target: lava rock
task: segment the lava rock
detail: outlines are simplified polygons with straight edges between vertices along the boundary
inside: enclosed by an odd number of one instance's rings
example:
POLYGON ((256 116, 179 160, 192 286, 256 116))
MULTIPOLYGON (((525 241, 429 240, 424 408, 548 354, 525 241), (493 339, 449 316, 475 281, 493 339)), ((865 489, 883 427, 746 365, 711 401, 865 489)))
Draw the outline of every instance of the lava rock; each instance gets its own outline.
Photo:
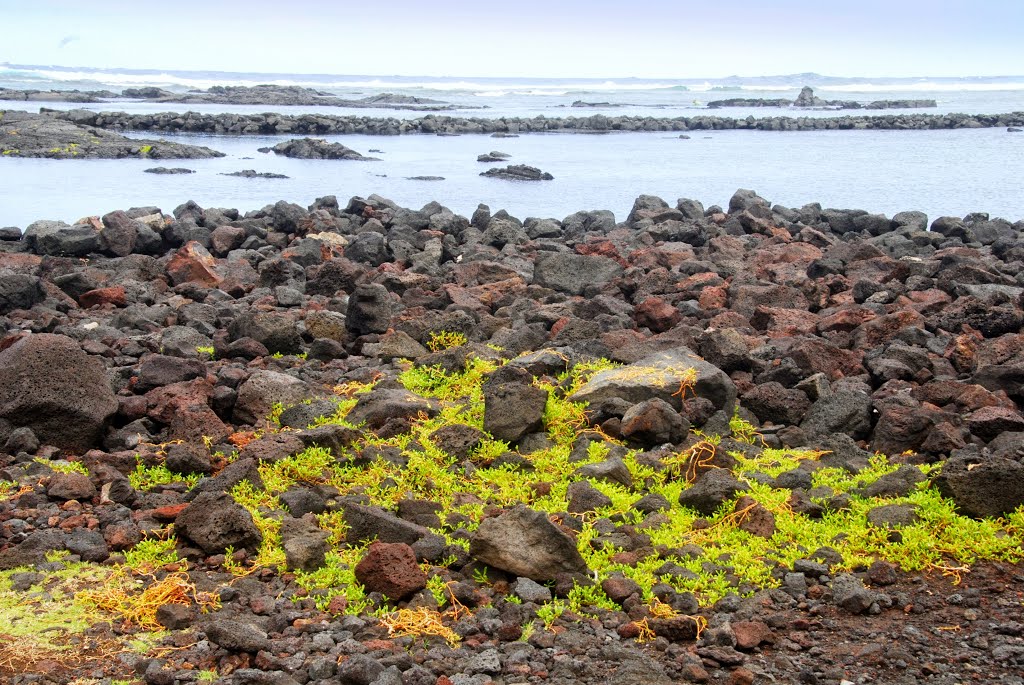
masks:
POLYGON ((552 523, 545 514, 522 505, 518 505, 498 516, 485 519, 473 533, 470 542, 470 554, 477 560, 504 571, 540 582, 553 580, 561 573, 587 573, 588 569, 573 540, 552 523))
POLYGON ((248 548, 253 549, 262 541, 262 536, 255 524, 251 514, 225 493, 202 492, 175 519, 175 532, 183 538, 191 541, 206 553, 213 554, 223 553, 228 546, 237 549, 248 548))
POLYGON ((48 334, 34 334, 23 338, 0 353, 0 418, 15 426, 28 426, 42 442, 80 453, 92 448, 103 434, 108 422, 119 407, 102 364, 97 359, 86 354, 75 341, 65 336, 48 334))
POLYGON ((390 599, 396 601, 404 599, 425 588, 427 583, 427 576, 418 565, 415 553, 410 546, 403 543, 389 543, 375 542, 369 546, 364 556, 355 567, 355 576, 370 592, 380 592, 390 599))

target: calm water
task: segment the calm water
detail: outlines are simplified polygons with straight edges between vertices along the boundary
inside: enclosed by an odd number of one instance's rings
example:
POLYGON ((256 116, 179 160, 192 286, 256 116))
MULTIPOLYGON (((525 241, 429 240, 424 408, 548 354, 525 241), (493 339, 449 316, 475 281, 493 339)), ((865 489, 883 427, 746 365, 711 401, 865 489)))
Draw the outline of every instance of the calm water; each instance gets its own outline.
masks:
POLYGON ((292 160, 256 152, 257 148, 277 143, 287 137, 187 137, 187 142, 209 146, 229 154, 223 159, 158 163, 166 166, 185 166, 198 172, 188 176, 159 176, 142 172, 157 163, 144 160, 62 160, 4 159, 0 165, 0 225, 24 226, 39 218, 71 220, 120 208, 155 205, 168 212, 189 198, 207 207, 233 207, 247 212, 284 198, 307 206, 318 196, 333 194, 343 201, 351 196, 378 193, 405 206, 418 207, 434 199, 467 217, 480 202, 522 218, 533 216, 562 218, 579 209, 610 209, 622 220, 638 194, 656 194, 671 202, 683 196, 723 206, 738 187, 753 188, 772 202, 794 207, 815 201, 836 208, 856 208, 889 214, 913 208, 933 217, 983 211, 1015 221, 1024 218, 1024 196, 1019 189, 1024 173, 1024 134, 1011 134, 1001 129, 979 130, 888 132, 862 131, 779 133, 736 131, 715 132, 685 140, 667 134, 623 133, 603 135, 541 134, 517 138, 409 136, 397 137, 341 136, 332 138, 382 161, 374 162, 292 160), (534 165, 556 176, 551 182, 510 182, 478 176, 491 165, 476 162, 476 155, 495 150, 510 153, 512 162, 534 165), (218 174, 249 169, 287 174, 284 180, 234 178, 218 174), (408 176, 444 176, 444 181, 417 181, 408 176))
MULTIPOLYGON (((738 187, 753 188, 773 202, 795 207, 814 200, 830 207, 857 208, 889 214, 908 209, 923 210, 933 217, 983 211, 1015 221, 1024 218, 1024 194, 1019 191, 1024 174, 1024 135, 992 129, 951 131, 697 132, 688 141, 665 133, 623 133, 604 135, 536 134, 508 140, 476 136, 334 137, 350 147, 382 159, 378 162, 307 161, 278 158, 255 151, 286 137, 188 137, 186 141, 227 152, 224 159, 193 161, 0 159, 0 225, 26 226, 37 218, 71 220, 120 208, 155 205, 168 212, 190 198, 204 205, 252 210, 284 198, 305 205, 322 195, 352 196, 376 193, 413 208, 435 199, 466 216, 481 202, 516 215, 562 217, 581 209, 611 209, 622 220, 638 194, 656 194, 671 202, 682 196, 723 206, 738 187), (511 162, 534 165, 556 176, 553 182, 515 183, 478 176, 491 165, 476 163, 476 155, 493 150, 511 153, 511 162), (219 173, 250 169, 288 174, 285 180, 231 178, 219 173), (190 167, 198 173, 186 176, 155 176, 141 171, 157 165, 190 167), (407 180, 421 174, 446 178, 435 182, 407 180)), ((458 116, 585 116, 597 113, 670 117, 702 114, 776 116, 794 113, 771 108, 706 110, 707 100, 735 97, 793 98, 806 82, 823 98, 857 100, 935 98, 939 108, 918 111, 988 113, 1024 110, 1024 76, 989 79, 832 79, 810 76, 704 81, 497 79, 442 79, 329 76, 25 69, 0 64, 0 86, 41 89, 113 89, 152 84, 177 91, 219 84, 304 84, 348 98, 391 91, 471 106, 458 116), (619 107, 571 108, 574 100, 610 103, 619 107)), ((268 107, 195 106, 122 102, 87 106, 95 110, 157 111, 262 112, 268 107)), ((419 112, 322 108, 276 108, 291 114, 312 111, 367 116, 410 117, 419 112)), ((42 106, 64 109, 81 105, 0 102, 0 108, 35 110, 42 106)), ((819 111, 813 116, 835 116, 842 113, 819 111)))

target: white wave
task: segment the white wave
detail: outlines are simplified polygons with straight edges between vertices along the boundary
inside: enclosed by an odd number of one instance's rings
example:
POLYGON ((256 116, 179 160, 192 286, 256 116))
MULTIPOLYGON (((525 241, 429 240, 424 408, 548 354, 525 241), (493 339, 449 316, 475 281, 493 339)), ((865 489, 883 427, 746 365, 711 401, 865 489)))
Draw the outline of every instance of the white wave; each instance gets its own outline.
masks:
POLYGON ((903 92, 907 91, 916 92, 934 91, 947 92, 984 92, 1024 90, 1024 82, 946 82, 920 81, 911 83, 874 84, 868 83, 819 86, 821 90, 844 92, 903 92))

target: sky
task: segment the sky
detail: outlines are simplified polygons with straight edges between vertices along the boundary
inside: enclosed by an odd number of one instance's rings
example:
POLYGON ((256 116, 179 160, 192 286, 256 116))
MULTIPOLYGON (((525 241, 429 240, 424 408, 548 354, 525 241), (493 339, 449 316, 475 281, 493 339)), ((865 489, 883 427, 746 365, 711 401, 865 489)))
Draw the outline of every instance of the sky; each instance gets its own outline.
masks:
POLYGON ((811 72, 834 76, 991 76, 1024 74, 1024 50, 1020 46, 1024 17, 1024 0, 717 0, 617 0, 516 0, 512 2, 427 0, 326 1, 282 0, 147 2, 143 0, 0 0, 4 39, 0 40, 0 62, 105 68, 379 75, 687 78, 772 75, 811 72))

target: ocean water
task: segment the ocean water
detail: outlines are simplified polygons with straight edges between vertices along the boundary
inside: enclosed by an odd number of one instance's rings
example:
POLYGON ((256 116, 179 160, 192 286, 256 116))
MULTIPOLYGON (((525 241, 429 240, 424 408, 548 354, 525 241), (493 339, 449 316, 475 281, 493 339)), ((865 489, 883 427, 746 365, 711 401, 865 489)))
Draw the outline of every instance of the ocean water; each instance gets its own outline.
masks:
MULTIPOLYGON (((182 142, 209 146, 228 154, 222 159, 189 161, 0 159, 0 226, 26 226, 36 219, 72 220, 121 208, 156 205, 168 212, 189 198, 204 206, 252 210, 282 199, 305 205, 322 196, 384 195, 404 206, 419 207, 434 199, 466 216, 480 203, 518 215, 562 218, 579 209, 610 209, 622 220, 639 194, 657 194, 672 203, 681 196, 723 206, 737 188, 753 188, 774 203, 797 207, 808 202, 889 214, 914 208, 935 217, 982 211, 1014 221, 1023 219, 1024 136, 999 129, 944 131, 694 132, 689 140, 667 133, 533 134, 517 138, 409 136, 395 137, 337 136, 330 138, 382 161, 366 162, 292 160, 256 152, 288 137, 181 136, 182 142), (534 165, 556 176, 551 182, 510 182, 478 176, 491 165, 475 162, 477 155, 494 150, 512 154, 510 162, 534 165), (247 179, 219 175, 244 169, 288 174, 289 179, 247 179), (142 171, 157 165, 190 167, 197 173, 185 176, 156 176, 142 171), (409 180, 415 176, 442 176, 444 181, 409 180)), ((596 113, 670 117, 713 113, 728 116, 781 116, 788 111, 768 108, 707 110, 701 103, 727 97, 794 97, 805 82, 822 98, 855 100, 935 98, 940 106, 925 112, 997 113, 1024 110, 1024 77, 992 79, 833 79, 812 75, 702 81, 398 78, 331 76, 29 69, 0 65, 0 86, 46 90, 52 88, 111 89, 153 84, 176 91, 213 85, 276 83, 307 85, 345 97, 361 97, 389 91, 471 106, 458 116, 585 116, 596 113), (574 100, 622 105, 618 107, 571 108, 574 100)), ((120 102, 86 106, 100 110, 150 111, 263 112, 268 107, 195 106, 120 102)), ((288 113, 314 111, 365 116, 421 116, 414 112, 325 108, 275 108, 288 113)), ((79 104, 0 102, 0 109, 70 108, 79 104)), ((818 111, 815 116, 836 116, 836 111, 818 111)))

